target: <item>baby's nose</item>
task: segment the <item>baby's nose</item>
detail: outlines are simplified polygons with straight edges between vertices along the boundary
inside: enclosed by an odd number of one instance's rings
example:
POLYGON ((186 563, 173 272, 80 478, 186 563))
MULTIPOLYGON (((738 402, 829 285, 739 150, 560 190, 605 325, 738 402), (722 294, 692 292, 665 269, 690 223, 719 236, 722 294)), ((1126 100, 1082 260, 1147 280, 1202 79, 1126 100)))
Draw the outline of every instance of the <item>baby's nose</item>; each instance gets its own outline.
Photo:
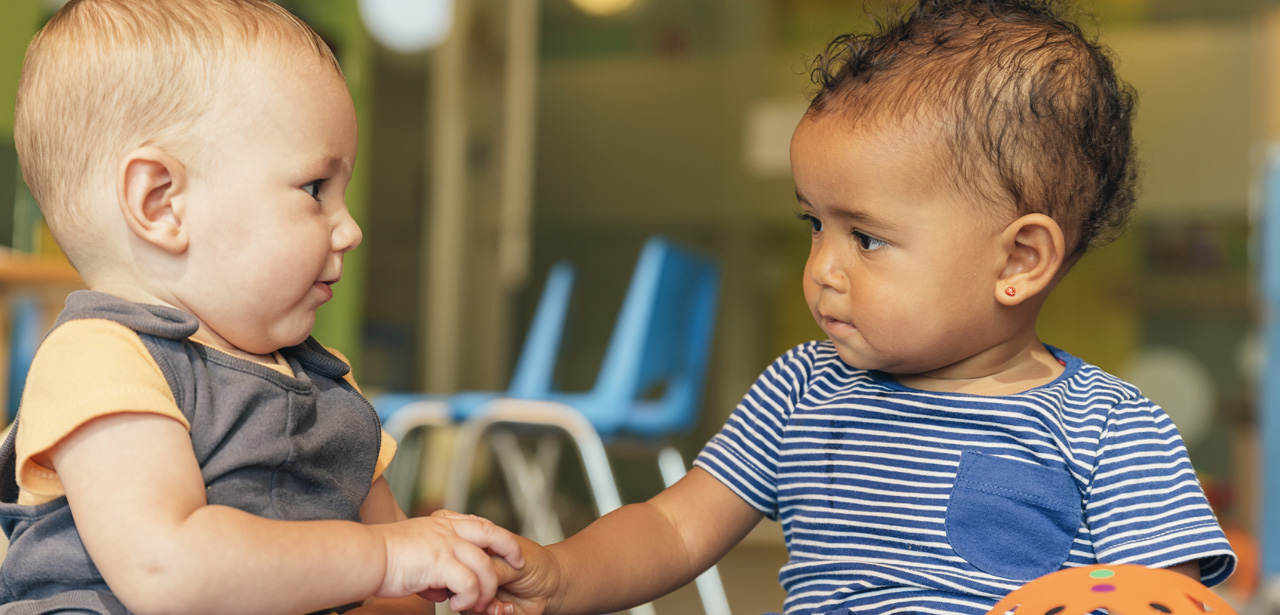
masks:
POLYGON ((360 227, 350 215, 350 214, 344 211, 343 218, 335 227, 332 233, 333 245, 333 250, 344 253, 353 250, 361 244, 363 237, 362 231, 360 227))

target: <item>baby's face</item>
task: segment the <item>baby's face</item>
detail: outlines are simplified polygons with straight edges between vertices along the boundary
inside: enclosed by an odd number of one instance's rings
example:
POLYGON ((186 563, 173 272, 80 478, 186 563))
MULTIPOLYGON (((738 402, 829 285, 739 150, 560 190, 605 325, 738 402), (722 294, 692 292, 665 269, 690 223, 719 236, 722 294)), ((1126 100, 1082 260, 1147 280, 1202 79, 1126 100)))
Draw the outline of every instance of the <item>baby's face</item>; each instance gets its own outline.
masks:
POLYGON ((792 167, 801 217, 812 227, 812 244, 803 279, 804 293, 812 315, 834 343, 843 361, 857 368, 882 370, 894 374, 928 374, 940 377, 962 377, 963 370, 948 374, 981 349, 989 348, 992 323, 999 310, 993 290, 1005 262, 999 239, 1006 223, 980 212, 980 206, 938 172, 939 147, 902 129, 855 130, 837 113, 805 118, 797 128, 791 146, 792 167))
POLYGON ((225 93, 232 100, 210 122, 206 136, 210 151, 203 158, 211 162, 191 170, 187 218, 190 237, 186 278, 194 283, 184 286, 183 306, 201 320, 203 334, 224 349, 262 355, 304 341, 313 327, 317 308, 332 298, 333 286, 343 275, 343 255, 361 242, 361 231, 347 210, 344 194, 351 177, 357 149, 355 113, 346 85, 336 73, 317 59, 284 56, 274 61, 245 61, 238 69, 238 91, 225 93))

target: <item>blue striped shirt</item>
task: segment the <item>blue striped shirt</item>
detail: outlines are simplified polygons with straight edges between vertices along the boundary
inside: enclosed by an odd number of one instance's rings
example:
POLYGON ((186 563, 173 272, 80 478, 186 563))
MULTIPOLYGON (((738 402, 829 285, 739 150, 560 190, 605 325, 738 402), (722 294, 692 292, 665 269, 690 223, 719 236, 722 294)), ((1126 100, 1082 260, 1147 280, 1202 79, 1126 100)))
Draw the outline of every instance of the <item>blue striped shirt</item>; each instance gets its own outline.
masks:
POLYGON ((790 558, 780 573, 788 615, 839 613, 984 614, 1005 594, 1032 579, 1061 568, 1096 563, 1133 563, 1161 568, 1200 559, 1202 581, 1211 586, 1227 578, 1236 560, 1206 501, 1179 434, 1167 415, 1133 386, 1058 349, 1050 349, 1066 367, 1055 381, 1018 394, 998 397, 921 391, 904 387, 883 373, 852 368, 842 362, 830 342, 811 342, 789 350, 761 375, 719 433, 708 443, 695 462, 768 517, 781 522, 790 558))

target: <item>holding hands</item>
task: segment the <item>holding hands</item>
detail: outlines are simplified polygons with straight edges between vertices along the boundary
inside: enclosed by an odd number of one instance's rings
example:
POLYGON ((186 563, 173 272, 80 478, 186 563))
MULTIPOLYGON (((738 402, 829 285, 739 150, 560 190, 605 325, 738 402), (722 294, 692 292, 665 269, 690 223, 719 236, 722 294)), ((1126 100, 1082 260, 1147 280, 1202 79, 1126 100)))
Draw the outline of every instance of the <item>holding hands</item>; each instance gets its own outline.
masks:
POLYGON ((496 556, 491 558, 500 586, 497 591, 495 603, 510 608, 504 611, 496 611, 492 608, 485 611, 468 611, 472 615, 540 615, 546 612, 556 612, 556 605, 551 605, 551 598, 556 595, 560 580, 560 571, 554 555, 547 548, 520 536, 516 536, 523 559, 523 566, 516 568, 504 559, 496 556))
POLYGON ((394 598, 416 594, 434 602, 448 601, 451 609, 495 615, 504 614, 504 605, 493 601, 500 581, 498 566, 509 577, 517 576, 525 561, 515 535, 483 518, 446 511, 438 511, 427 517, 413 518, 394 523, 370 526, 379 532, 385 543, 387 564, 383 583, 374 596, 382 598, 394 598))

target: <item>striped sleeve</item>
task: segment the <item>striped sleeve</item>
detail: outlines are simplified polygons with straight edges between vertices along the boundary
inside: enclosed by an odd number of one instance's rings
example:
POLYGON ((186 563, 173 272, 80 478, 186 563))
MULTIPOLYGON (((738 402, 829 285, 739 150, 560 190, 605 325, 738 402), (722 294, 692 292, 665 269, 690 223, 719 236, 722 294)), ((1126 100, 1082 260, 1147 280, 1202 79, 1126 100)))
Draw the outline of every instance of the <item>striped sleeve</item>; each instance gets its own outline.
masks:
POLYGON ((720 431, 706 445, 694 463, 721 481, 754 508, 773 520, 778 520, 777 474, 779 449, 784 428, 796 403, 804 393, 812 375, 815 342, 794 348, 771 364, 752 386, 720 431))
POLYGON ((1169 567, 1180 563, 1200 560, 1202 582, 1210 586, 1224 581, 1234 570, 1236 559, 1204 495, 1177 429, 1162 409, 1142 396, 1122 401, 1113 409, 1101 439, 1093 480, 1085 502, 1085 514, 1099 562, 1132 563, 1155 567, 1169 567))

